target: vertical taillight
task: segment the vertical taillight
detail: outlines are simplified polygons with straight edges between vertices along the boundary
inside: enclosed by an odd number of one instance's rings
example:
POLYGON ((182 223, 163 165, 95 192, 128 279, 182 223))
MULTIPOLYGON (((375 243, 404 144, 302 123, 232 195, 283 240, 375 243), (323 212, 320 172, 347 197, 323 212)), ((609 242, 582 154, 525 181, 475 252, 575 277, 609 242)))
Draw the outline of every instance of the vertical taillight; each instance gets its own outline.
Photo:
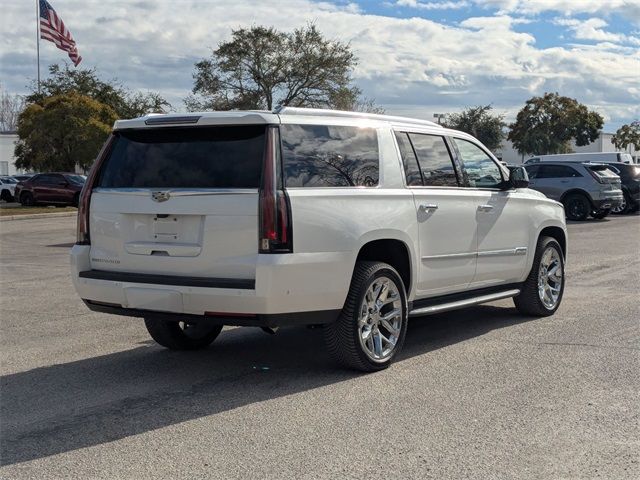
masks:
POLYGON ((79 197, 78 206, 77 229, 77 245, 90 245, 89 219, 90 211, 90 199, 93 188, 97 180, 101 166, 107 156, 115 137, 111 135, 103 146, 91 168, 79 197))
POLYGON ((586 167, 587 170, 591 175, 598 183, 603 184, 607 182, 598 174, 597 174, 595 170, 589 167, 586 167))
POLYGON ((259 196, 259 253, 292 253, 290 210, 289 200, 284 188, 282 177, 282 166, 281 161, 279 131, 277 127, 268 127, 266 131, 266 141, 261 186, 259 196))

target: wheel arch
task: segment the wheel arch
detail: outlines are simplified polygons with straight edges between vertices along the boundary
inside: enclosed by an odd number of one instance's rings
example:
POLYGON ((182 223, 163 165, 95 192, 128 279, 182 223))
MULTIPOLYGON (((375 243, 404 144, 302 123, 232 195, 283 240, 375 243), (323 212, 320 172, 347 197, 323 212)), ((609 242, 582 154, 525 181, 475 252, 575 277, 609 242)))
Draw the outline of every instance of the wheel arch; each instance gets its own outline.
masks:
POLYGON ((547 236, 555 239, 560 245, 562 250, 563 256, 566 260, 567 250, 567 238, 566 233, 564 229, 558 226, 545 226, 540 232, 538 236, 538 242, 543 237, 547 236))
POLYGON ((587 191, 580 188, 572 188, 563 193, 560 199, 560 202, 563 203, 567 196, 574 194, 579 194, 586 197, 590 203, 593 208, 593 200, 591 196, 587 191))
POLYGON ((409 242, 398 235, 387 235, 382 235, 378 238, 368 238, 363 240, 359 249, 354 263, 360 261, 378 261, 387 263, 396 269, 404 283, 407 294, 407 299, 411 298, 411 292, 414 287, 416 274, 413 260, 415 256, 409 242))

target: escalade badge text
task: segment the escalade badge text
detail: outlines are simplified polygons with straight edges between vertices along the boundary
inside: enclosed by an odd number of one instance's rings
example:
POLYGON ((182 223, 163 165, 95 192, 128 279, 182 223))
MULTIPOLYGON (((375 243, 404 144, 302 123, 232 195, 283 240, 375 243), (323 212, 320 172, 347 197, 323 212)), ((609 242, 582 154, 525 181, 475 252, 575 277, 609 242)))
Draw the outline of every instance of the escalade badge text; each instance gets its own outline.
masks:
POLYGON ((157 202, 162 202, 166 201, 170 198, 170 194, 167 190, 166 192, 159 191, 155 192, 152 192, 152 200, 156 201, 157 202))

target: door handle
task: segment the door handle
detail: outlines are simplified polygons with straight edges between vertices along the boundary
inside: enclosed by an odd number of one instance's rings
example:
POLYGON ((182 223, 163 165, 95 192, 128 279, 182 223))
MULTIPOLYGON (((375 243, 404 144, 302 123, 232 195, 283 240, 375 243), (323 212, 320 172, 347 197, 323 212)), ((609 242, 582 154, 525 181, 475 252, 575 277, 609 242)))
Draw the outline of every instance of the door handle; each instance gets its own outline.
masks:
POLYGON ((492 211, 494 207, 492 205, 488 205, 484 204, 486 205, 479 205, 478 207, 478 211, 484 212, 488 212, 492 211))
POLYGON ((438 205, 436 204, 421 204, 419 207, 421 211, 434 211, 438 209, 438 205))

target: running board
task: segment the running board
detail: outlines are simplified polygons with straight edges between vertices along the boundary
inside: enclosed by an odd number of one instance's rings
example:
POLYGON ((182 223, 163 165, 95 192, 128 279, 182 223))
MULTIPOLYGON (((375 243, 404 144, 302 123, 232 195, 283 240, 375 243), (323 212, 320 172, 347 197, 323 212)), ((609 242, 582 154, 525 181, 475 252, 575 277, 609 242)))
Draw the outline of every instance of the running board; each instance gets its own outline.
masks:
POLYGON ((513 289, 504 291, 483 295, 436 305, 432 305, 421 308, 414 309, 409 312, 409 317, 433 314, 466 307, 489 302, 514 297, 520 293, 520 289, 513 289))

